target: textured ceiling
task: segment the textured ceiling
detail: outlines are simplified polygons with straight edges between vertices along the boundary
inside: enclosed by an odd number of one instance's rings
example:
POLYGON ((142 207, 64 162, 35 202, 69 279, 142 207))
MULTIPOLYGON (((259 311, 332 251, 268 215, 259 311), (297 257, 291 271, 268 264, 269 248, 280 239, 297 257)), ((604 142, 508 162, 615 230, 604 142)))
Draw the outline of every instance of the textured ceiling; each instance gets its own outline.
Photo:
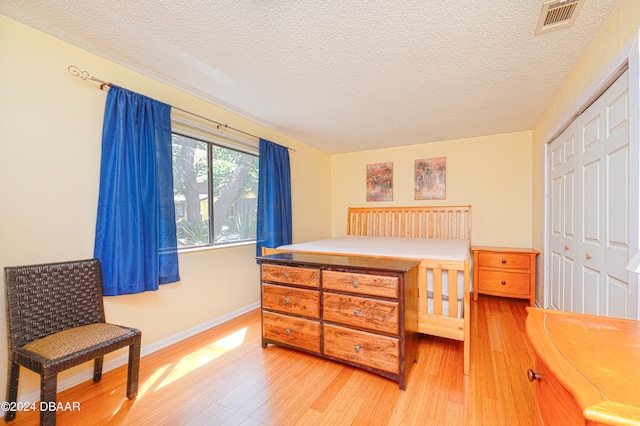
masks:
MULTIPOLYGON (((1 14, 132 69, 172 85, 329 153, 347 152, 472 137, 531 129, 614 7, 618 0, 586 0, 573 27, 533 36, 544 0, 467 0, 463 1, 357 0, 275 1, 117 0, 1 0, 1 14)), ((109 76, 96 76, 109 81, 109 76)))

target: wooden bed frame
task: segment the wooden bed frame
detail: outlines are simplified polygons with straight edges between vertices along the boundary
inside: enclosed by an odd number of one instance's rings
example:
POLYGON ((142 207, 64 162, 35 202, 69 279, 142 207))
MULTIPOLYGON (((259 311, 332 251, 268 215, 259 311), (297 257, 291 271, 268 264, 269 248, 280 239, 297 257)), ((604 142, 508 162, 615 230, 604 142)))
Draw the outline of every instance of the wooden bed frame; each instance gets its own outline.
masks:
MULTIPOLYGON (((464 374, 469 375, 470 351, 470 293, 471 265, 470 256, 464 260, 445 260, 421 259, 419 267, 418 282, 419 295, 427 295, 427 270, 433 270, 433 313, 428 313, 427 297, 419 297, 419 332, 431 335, 463 341, 464 353, 464 374), (461 271, 464 275, 463 317, 458 319, 457 297, 450 297, 448 301, 449 315, 444 315, 442 311, 442 278, 445 273, 453 279, 448 279, 448 295, 457 294, 457 273, 461 271)), ((396 207, 348 208, 347 235, 356 235, 423 238, 450 238, 471 240, 471 206, 427 206, 423 207, 396 207)), ((290 251, 264 247, 263 255, 290 251)))

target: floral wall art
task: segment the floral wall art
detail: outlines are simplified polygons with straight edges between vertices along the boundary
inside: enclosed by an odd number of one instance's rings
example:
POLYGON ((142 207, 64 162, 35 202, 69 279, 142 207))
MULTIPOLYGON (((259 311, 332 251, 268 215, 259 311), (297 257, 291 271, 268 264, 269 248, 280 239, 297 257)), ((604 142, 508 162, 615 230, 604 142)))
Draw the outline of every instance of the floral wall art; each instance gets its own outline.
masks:
POLYGON ((393 163, 391 162, 384 163, 370 164, 366 165, 366 201, 393 201, 393 163))
POLYGON ((414 186, 415 200, 442 200, 446 199, 446 157, 415 160, 414 165, 414 186))

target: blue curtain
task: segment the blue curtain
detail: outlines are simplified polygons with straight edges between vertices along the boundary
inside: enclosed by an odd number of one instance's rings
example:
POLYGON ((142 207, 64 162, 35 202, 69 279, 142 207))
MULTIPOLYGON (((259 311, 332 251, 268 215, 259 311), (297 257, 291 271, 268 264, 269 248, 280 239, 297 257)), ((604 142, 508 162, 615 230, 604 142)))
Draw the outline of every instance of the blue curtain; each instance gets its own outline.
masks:
POLYGON ((259 175, 258 186, 256 255, 261 256, 262 247, 275 247, 286 244, 291 244, 292 240, 291 188, 289 154, 287 148, 262 139, 260 139, 259 152, 259 175))
POLYGON ((159 284, 175 282, 179 280, 173 187, 170 106, 114 85, 108 92, 104 116, 98 209, 94 255, 101 263, 104 296, 137 293, 159 289, 159 284))

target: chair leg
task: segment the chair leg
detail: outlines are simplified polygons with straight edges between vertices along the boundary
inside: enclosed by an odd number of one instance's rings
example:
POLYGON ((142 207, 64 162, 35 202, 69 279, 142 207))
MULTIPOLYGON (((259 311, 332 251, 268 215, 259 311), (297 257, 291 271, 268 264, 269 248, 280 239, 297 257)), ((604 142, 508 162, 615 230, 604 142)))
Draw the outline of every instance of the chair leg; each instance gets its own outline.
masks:
POLYGON ((102 379, 103 361, 104 357, 99 357, 94 360, 94 371, 93 380, 94 382, 98 382, 102 379))
POLYGON ((56 423, 56 416, 57 388, 57 372, 52 372, 45 368, 44 368, 41 374, 40 410, 40 426, 54 426, 56 423))
POLYGON ((140 359, 141 341, 139 340, 133 344, 129 346, 128 378, 127 383, 127 399, 133 399, 137 396, 138 392, 138 388, 139 368, 140 359))
MULTIPOLYGON (((10 407, 17 401, 17 397, 19 376, 20 365, 9 360, 8 367, 7 389, 6 398, 6 402, 8 402, 10 407)), ((16 413, 15 408, 13 411, 9 411, 9 410, 5 412, 5 421, 11 421, 15 419, 16 413)))

